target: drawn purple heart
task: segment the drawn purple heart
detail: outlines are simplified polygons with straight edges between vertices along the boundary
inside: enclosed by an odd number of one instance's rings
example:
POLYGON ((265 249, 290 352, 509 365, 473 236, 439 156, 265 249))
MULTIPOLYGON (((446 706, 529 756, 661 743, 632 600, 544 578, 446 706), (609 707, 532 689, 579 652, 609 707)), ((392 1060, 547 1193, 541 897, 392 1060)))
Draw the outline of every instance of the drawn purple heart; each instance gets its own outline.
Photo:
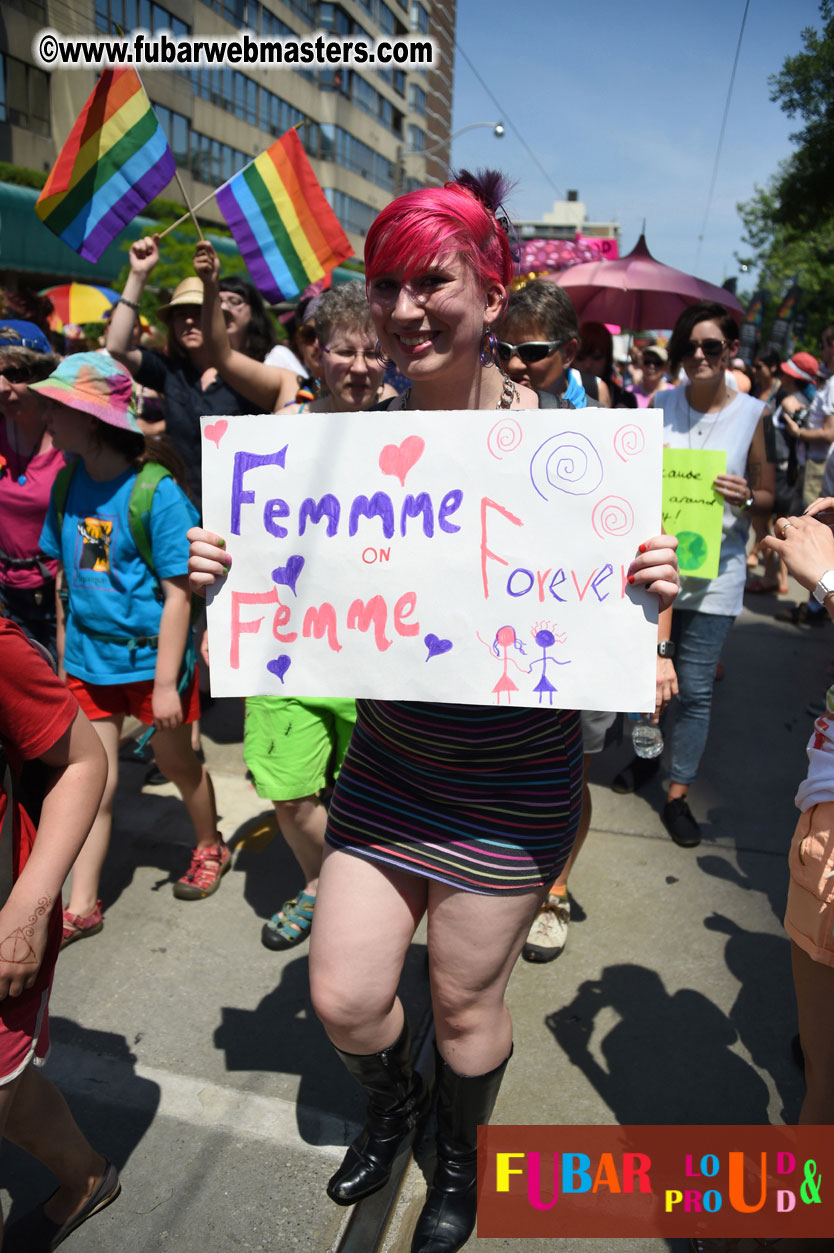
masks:
POLYGON ((275 659, 268 661, 267 666, 267 670, 278 678, 283 685, 285 675, 291 664, 291 657, 282 653, 275 659))
POLYGON ((296 584, 305 563, 304 557, 300 555, 294 555, 289 557, 285 566, 280 566, 273 570, 271 577, 274 582, 288 586, 296 596, 296 584))
POLYGON ((451 640, 447 639, 442 639, 433 633, 429 633, 423 638, 428 650, 426 661, 435 656, 441 655, 449 651, 453 648, 453 644, 451 640))

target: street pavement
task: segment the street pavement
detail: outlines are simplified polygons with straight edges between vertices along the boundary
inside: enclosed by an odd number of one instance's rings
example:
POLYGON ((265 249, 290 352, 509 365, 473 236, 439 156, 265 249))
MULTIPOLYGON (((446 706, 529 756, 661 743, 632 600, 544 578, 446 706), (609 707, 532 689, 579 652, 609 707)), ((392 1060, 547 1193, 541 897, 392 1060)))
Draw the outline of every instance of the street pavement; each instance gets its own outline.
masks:
MULTIPOLYGON (((204 716, 204 743, 218 798, 221 830, 236 854, 218 894, 201 902, 177 902, 170 884, 188 865, 189 825, 173 787, 142 788, 144 766, 122 762, 112 845, 101 890, 107 917, 103 933, 72 945, 59 959, 51 1011, 53 1051, 46 1071, 59 1083, 87 1136, 120 1167, 121 1199, 67 1240, 65 1249, 95 1253, 227 1253, 406 1251, 425 1188, 421 1165, 411 1163, 383 1235, 346 1227, 351 1214, 328 1202, 323 1188, 360 1122, 363 1102, 330 1048, 309 1003, 307 947, 275 954, 260 945, 261 923, 299 887, 296 865, 245 775, 241 753, 242 703, 222 700, 204 716)), ((607 785, 630 754, 625 743, 609 749, 593 764, 593 827, 571 879, 573 914, 567 948, 556 962, 542 966, 519 963, 508 989, 516 1046, 492 1121, 503 1123, 759 1123, 796 1121, 803 1088, 789 1045, 796 1029, 788 946, 781 924, 787 881, 786 854, 796 815, 792 804, 812 719, 806 707, 823 696, 834 648, 833 629, 805 630, 774 622, 775 597, 751 597, 724 650, 725 677, 716 686, 711 738, 691 804, 705 831, 700 848, 683 850, 671 843, 658 817, 663 795, 659 781, 639 796, 615 796, 607 785)), ((7 1144, 0 1151, 0 1199, 12 1221, 55 1187, 46 1170, 7 1144)), ((425 931, 419 930, 406 966, 401 990, 417 1030, 427 1030, 425 931)), ((552 1241, 471 1238, 467 1250, 491 1253, 545 1247, 596 1253, 612 1242, 560 1237, 556 1206, 552 1241)), ((686 1241, 622 1239, 617 1249, 682 1252, 686 1241)))

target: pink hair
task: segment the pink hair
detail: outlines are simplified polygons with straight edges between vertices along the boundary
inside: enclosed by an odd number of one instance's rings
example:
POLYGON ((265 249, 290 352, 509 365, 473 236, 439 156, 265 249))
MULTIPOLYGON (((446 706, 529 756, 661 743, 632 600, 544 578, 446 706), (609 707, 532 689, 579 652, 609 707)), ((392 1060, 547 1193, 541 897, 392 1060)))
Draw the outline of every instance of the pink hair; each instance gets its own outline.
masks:
POLYGON ((397 198, 379 213, 368 231, 365 247, 366 278, 369 282, 380 275, 398 273, 407 280, 426 270, 439 259, 454 254, 466 261, 485 289, 492 281, 508 286, 513 274, 513 261, 506 232, 499 224, 495 212, 508 186, 495 172, 480 172, 477 178, 462 170, 455 180, 440 187, 423 188, 397 198))

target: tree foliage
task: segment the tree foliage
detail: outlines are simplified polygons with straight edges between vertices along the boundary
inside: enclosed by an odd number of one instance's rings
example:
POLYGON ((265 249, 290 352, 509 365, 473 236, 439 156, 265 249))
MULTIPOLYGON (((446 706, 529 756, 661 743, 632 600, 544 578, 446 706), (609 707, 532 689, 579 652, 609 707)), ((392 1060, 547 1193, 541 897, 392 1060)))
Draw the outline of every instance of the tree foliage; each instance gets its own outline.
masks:
POLYGON ((796 275, 803 290, 804 341, 813 349, 823 328, 834 320, 834 204, 830 192, 834 175, 834 0, 822 0, 820 7, 822 29, 806 28, 802 33, 803 51, 786 59, 780 72, 770 78, 771 98, 789 117, 801 119, 802 127, 790 136, 796 147, 788 159, 783 161, 764 189, 756 187, 753 197, 737 206, 746 232, 744 238, 753 255, 743 259, 759 269, 758 286, 772 292, 770 318, 796 275))

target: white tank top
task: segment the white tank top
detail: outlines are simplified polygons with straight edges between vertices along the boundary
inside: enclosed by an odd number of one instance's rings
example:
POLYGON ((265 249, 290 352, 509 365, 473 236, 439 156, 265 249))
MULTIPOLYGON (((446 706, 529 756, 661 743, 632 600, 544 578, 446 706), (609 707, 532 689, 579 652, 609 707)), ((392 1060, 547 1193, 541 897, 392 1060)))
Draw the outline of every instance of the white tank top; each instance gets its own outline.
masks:
MULTIPOLYGON (((663 445, 675 448, 725 450, 727 454, 727 473, 745 477, 749 449, 765 404, 747 395, 729 391, 729 402, 716 414, 702 414, 688 405, 685 385, 656 394, 654 405, 664 413, 663 445)), ((722 524, 722 539, 717 577, 711 580, 681 576, 681 590, 674 605, 678 608, 720 615, 737 615, 742 609, 746 570, 746 545, 750 524, 749 511, 739 512, 725 502, 722 524)))

